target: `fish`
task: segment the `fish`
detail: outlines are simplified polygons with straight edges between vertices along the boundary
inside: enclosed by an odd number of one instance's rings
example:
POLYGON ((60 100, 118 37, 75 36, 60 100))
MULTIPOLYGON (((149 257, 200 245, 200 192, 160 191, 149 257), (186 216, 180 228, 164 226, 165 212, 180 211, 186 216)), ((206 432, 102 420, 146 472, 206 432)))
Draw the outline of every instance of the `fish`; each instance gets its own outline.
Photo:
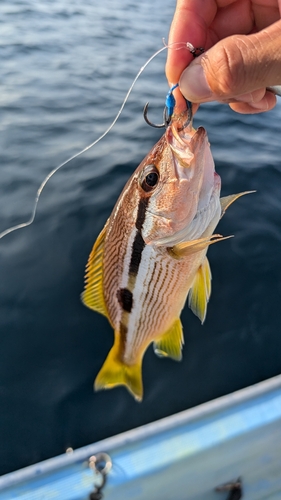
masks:
POLYGON ((89 308, 105 316, 114 330, 114 343, 94 383, 95 390, 108 389, 123 384, 138 402, 143 399, 142 362, 144 354, 152 342, 156 356, 172 358, 177 361, 182 360, 183 332, 180 315, 186 301, 194 314, 204 323, 211 290, 211 270, 206 254, 210 245, 227 238, 213 232, 228 206, 248 191, 220 198, 221 178, 216 172, 206 131, 202 126, 195 130, 187 110, 173 116, 163 135, 139 165, 123 189, 110 216, 94 245, 87 262, 82 302, 89 308))

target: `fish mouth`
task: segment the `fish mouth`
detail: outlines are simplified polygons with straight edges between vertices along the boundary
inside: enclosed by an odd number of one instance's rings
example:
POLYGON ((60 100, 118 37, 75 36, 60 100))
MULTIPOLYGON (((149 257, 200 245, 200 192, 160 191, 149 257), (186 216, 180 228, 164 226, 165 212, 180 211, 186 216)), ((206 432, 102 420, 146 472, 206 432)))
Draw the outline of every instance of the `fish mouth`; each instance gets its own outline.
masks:
POLYGON ((199 135, 204 135, 199 133, 202 129, 194 130, 191 124, 184 128, 179 128, 177 122, 172 122, 170 126, 166 132, 166 139, 172 152, 174 157, 175 171, 178 175, 178 166, 183 167, 181 168, 186 169, 190 166, 194 159, 194 153, 191 147, 191 141, 195 134, 197 134, 197 139, 199 139, 199 135))

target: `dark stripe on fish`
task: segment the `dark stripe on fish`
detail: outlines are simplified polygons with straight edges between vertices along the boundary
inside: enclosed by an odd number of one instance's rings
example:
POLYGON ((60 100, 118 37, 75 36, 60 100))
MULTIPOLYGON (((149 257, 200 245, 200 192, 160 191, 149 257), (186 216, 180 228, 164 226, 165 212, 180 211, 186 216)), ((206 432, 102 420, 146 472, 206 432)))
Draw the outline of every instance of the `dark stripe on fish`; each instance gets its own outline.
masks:
POLYGON ((135 276, 136 276, 138 271, 141 259, 142 252, 145 246, 145 243, 142 237, 141 232, 142 227, 145 220, 147 205, 148 207, 149 198, 141 198, 139 202, 137 217, 136 222, 136 226, 137 232, 133 243, 132 250, 131 259, 129 269, 129 274, 135 276))
POLYGON ((128 331, 127 325, 122 322, 120 324, 120 334, 122 339, 124 335, 124 340, 126 336, 128 331))
POLYGON ((133 244, 132 249, 131 262, 130 260, 129 273, 131 275, 137 275, 141 259, 142 252, 145 246, 145 243, 139 231, 137 231, 133 244))
POLYGON ((132 291, 128 288, 120 288, 117 293, 117 299, 123 310, 121 318, 119 330, 120 330, 121 351, 124 355, 126 347, 126 341, 128 330, 128 318, 133 306, 133 289, 141 260, 142 252, 145 246, 145 243, 142 237, 141 231, 146 217, 146 209, 149 202, 149 198, 144 198, 139 201, 136 221, 135 225, 136 229, 136 233, 131 250, 131 257, 129 266, 128 287, 132 287, 132 291))
POLYGON ((117 291, 117 298, 119 303, 123 309, 125 311, 129 313, 130 313, 132 308, 133 302, 133 296, 131 292, 131 291, 126 288, 122 288, 117 291))
POLYGON ((128 331, 127 325, 125 324, 121 321, 120 324, 119 328, 120 338, 120 353, 122 358, 124 354, 126 346, 126 339, 128 331))
POLYGON ((139 202, 137 217, 135 227, 140 231, 141 231, 143 224, 145 220, 146 212, 147 207, 149 202, 149 198, 147 197, 145 198, 141 198, 139 202))

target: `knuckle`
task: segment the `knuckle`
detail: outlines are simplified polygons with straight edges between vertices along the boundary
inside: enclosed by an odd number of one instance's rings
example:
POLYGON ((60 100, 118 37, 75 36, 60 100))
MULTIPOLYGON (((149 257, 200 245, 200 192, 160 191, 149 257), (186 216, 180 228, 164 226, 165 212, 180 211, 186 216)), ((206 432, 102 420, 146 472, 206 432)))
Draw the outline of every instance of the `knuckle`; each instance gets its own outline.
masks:
POLYGON ((231 36, 211 49, 211 57, 206 56, 202 62, 204 64, 208 82, 213 92, 222 98, 228 98, 234 96, 243 87, 245 80, 244 64, 243 49, 245 49, 244 37, 231 36))

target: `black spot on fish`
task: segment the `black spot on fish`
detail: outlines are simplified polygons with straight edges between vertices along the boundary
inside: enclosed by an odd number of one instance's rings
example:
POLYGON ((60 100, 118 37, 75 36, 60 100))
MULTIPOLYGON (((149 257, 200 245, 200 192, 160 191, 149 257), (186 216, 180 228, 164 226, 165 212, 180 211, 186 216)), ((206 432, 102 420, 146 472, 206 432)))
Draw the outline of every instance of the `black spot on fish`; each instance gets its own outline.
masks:
POLYGON ((130 313, 132 308, 133 302, 133 296, 131 292, 131 291, 126 288, 122 288, 117 291, 117 298, 119 303, 123 309, 125 311, 129 313, 130 313))

